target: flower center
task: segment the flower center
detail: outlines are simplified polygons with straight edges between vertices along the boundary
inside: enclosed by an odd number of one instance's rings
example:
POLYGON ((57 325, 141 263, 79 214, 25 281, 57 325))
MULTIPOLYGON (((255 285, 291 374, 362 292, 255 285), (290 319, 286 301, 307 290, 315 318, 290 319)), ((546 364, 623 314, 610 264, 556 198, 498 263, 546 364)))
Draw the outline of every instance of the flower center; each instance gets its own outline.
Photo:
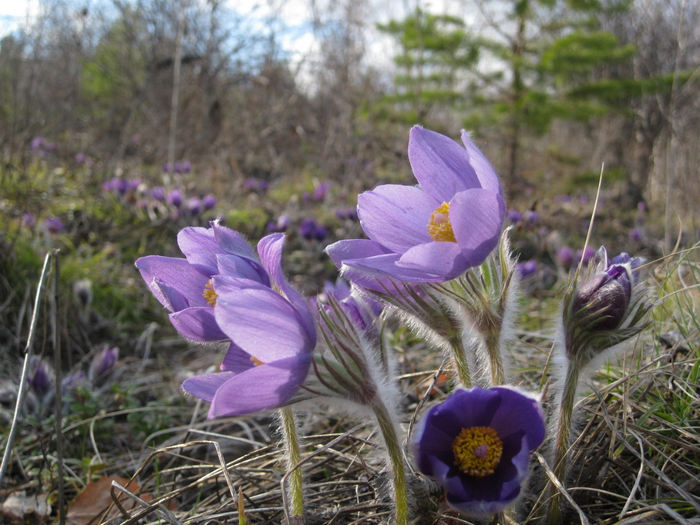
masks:
POLYGON ((500 461, 503 451, 503 443, 494 429, 489 427, 472 427, 463 429, 451 445, 455 458, 454 463, 462 472, 475 477, 483 477, 493 474, 500 461))
POLYGON ((443 202, 432 214, 427 226, 429 234, 432 238, 434 240, 438 242, 457 242, 449 219, 449 202, 443 202))
POLYGON ((266 364, 253 356, 252 355, 250 359, 254 364, 255 367, 260 366, 266 364))
POLYGON ((213 278, 205 286, 203 296, 211 307, 213 307, 216 305, 216 301, 218 297, 216 293, 213 288, 213 278))

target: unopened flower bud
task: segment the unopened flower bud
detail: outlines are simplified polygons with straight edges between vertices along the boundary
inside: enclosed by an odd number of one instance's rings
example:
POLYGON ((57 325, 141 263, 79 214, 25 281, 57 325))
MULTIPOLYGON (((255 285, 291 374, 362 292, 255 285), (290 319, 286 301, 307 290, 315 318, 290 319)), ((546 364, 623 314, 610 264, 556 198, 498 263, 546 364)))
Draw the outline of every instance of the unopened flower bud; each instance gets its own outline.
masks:
POLYGON ((583 316, 587 318, 587 329, 592 330, 611 330, 617 328, 622 322, 629 306, 631 295, 631 284, 627 269, 621 265, 614 265, 603 271, 595 274, 581 284, 576 291, 572 301, 572 316, 583 316))
POLYGON ((111 372, 115 365, 118 358, 119 352, 119 348, 110 348, 107 346, 94 357, 90 366, 89 373, 89 378, 94 384, 98 383, 106 377, 111 372))

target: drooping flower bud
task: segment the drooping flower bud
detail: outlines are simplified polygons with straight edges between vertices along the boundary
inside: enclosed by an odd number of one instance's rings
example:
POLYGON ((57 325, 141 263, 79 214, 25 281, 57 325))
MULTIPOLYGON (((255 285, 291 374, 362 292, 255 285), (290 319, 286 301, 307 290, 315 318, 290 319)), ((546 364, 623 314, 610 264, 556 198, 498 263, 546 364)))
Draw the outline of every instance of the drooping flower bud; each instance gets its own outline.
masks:
POLYGON ((106 345, 103 350, 98 353, 92 360, 88 374, 91 381, 98 386, 100 382, 106 378, 108 374, 112 371, 118 359, 119 352, 119 348, 110 348, 106 345))

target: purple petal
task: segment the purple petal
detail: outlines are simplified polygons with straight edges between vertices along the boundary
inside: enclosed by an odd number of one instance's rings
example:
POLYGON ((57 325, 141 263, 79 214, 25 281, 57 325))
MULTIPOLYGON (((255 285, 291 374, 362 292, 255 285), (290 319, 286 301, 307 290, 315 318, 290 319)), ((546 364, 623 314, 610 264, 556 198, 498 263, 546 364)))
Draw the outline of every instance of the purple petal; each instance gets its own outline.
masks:
POLYGON ((545 429, 542 412, 537 401, 509 388, 494 388, 499 394, 502 401, 499 407, 494 413, 490 424, 498 433, 502 440, 514 433, 523 430, 527 434, 529 450, 534 450, 543 442, 545 435, 545 429))
POLYGON ((455 194, 468 189, 481 187, 481 183, 474 169, 469 162, 470 158, 467 150, 448 137, 416 126, 411 129, 408 151, 409 160, 415 176, 423 190, 441 203, 450 201, 455 194))
POLYGON ((368 279, 384 279, 391 277, 398 280, 410 282, 437 282, 445 280, 444 276, 436 273, 429 273, 422 269, 408 268, 402 266, 398 266, 397 263, 402 257, 398 254, 383 255, 354 260, 345 260, 342 276, 360 285, 365 286, 356 279, 354 272, 350 271, 350 268, 363 272, 368 279))
POLYGON ((190 394, 205 401, 210 402, 213 400, 217 390, 227 381, 238 375, 233 372, 221 372, 201 375, 185 380, 182 386, 185 391, 190 394))
POLYGON ((172 312, 177 312, 189 307, 189 303, 183 295, 175 289, 156 278, 152 282, 150 288, 153 290, 158 290, 159 294, 154 291, 155 296, 160 299, 164 299, 160 302, 165 306, 165 308, 172 312))
POLYGON ((326 252, 333 262, 340 268, 345 260, 350 259, 360 259, 380 255, 391 254, 392 252, 375 241, 364 239, 358 239, 354 240, 347 240, 339 241, 330 245, 326 248, 326 252))
POLYGON ((466 148, 469 157, 469 161, 479 179, 482 188, 497 193, 503 197, 503 191, 499 179, 490 163, 479 149, 471 140, 468 132, 462 130, 461 135, 462 141, 466 148))
POLYGON ((189 306, 206 306, 207 303, 203 296, 203 291, 209 279, 197 271, 184 259, 159 256, 148 256, 138 259, 135 263, 145 281, 153 293, 163 306, 167 307, 172 302, 164 297, 162 289, 155 285, 153 281, 156 279, 182 294, 188 302, 189 306))
POLYGON ((286 280, 281 266, 282 254, 285 241, 285 235, 281 233, 276 233, 262 238, 259 242, 257 248, 262 264, 267 271, 271 279, 277 286, 296 309, 303 319, 310 337, 315 337, 315 331, 314 320, 307 302, 286 280))
POLYGON ((470 266, 462 255, 462 251, 456 243, 450 242, 429 242, 412 248, 402 255, 396 265, 400 267, 422 272, 435 278, 435 280, 446 281, 457 277, 465 272, 470 266))
POLYGON ((174 313, 169 316, 171 322, 178 332, 186 338, 194 341, 205 342, 219 341, 228 339, 227 335, 221 330, 216 322, 214 315, 214 310, 211 306, 190 308, 174 313))
POLYGON ((216 256, 217 260, 218 273, 223 276, 228 276, 232 277, 250 279, 270 287, 270 281, 266 271, 257 261, 236 255, 226 254, 220 254, 216 256))
POLYGON ((221 370, 225 372, 229 371, 237 373, 237 374, 254 367, 254 363, 251 358, 252 356, 233 343, 231 342, 221 365, 221 370))
POLYGON ((210 277, 218 273, 216 255, 222 252, 215 240, 213 230, 200 227, 187 227, 180 231, 177 236, 178 245, 190 264, 201 273, 205 276, 210 277))
POLYGON ((287 358, 252 368, 230 379, 218 388, 211 405, 208 416, 210 418, 240 415, 278 407, 290 400, 295 395, 308 372, 311 359, 310 355, 287 358))
POLYGON ((469 267, 480 265, 498 244, 500 236, 505 213, 505 203, 499 194, 488 190, 475 189, 458 193, 450 203, 449 217, 455 236, 469 267))
POLYGON ((269 288, 258 285, 257 289, 253 287, 230 293, 216 291, 219 295, 215 309, 216 322, 226 334, 241 348, 264 363, 311 352, 315 345, 315 333, 313 339, 307 330, 304 321, 291 303, 269 288))
POLYGON ((361 194, 358 198, 358 213, 362 227, 368 237, 393 251, 401 253, 416 245, 432 241, 428 231, 428 224, 433 213, 441 204, 418 187, 395 185, 384 185, 361 194))
POLYGON ((210 223, 217 243, 220 249, 229 254, 236 255, 250 259, 255 259, 255 255, 250 247, 243 237, 239 233, 235 231, 220 225, 215 221, 210 223))

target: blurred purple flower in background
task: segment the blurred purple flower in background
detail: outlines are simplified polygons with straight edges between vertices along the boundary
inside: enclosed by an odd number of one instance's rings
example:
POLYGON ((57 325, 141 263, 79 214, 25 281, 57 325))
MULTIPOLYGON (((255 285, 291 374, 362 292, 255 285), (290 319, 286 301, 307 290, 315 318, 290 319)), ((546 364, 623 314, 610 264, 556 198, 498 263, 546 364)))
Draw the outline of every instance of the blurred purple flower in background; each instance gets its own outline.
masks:
POLYGON ((335 210, 334 214, 338 219, 343 221, 348 220, 354 222, 358 220, 357 210, 356 207, 349 207, 347 208, 340 208, 335 210))
POLYGON ((29 388, 33 390, 38 396, 43 397, 53 389, 55 379, 53 371, 49 365, 37 355, 32 355, 28 365, 27 374, 29 388))
POLYGON ((555 196, 554 195, 554 200, 557 202, 565 203, 572 202, 572 197, 568 195, 563 194, 559 194, 555 196))
POLYGON ((448 396, 445 401, 431 408, 416 429, 412 443, 418 469, 423 473, 434 478, 445 490, 448 504, 458 511, 476 517, 493 515, 503 510, 517 499, 529 470, 530 453, 542 444, 545 436, 543 415, 537 401, 513 389, 502 387, 487 389, 459 389, 448 396))
POLYGON ((202 206, 202 202, 198 197, 194 197, 186 200, 186 207, 189 212, 192 216, 196 216, 200 213, 202 206))
POLYGON ((88 373, 88 377, 92 383, 98 386, 111 372, 113 370, 118 359, 119 352, 119 348, 110 348, 106 344, 103 349, 95 355, 90 365, 88 373))
POLYGON ((564 270, 568 272, 574 263, 574 253, 572 249, 568 246, 564 246, 557 250, 556 257, 557 262, 564 270))
POLYGON ((299 228, 299 232, 302 237, 307 240, 311 240, 315 238, 317 225, 313 218, 306 218, 301 221, 299 228))
POLYGON ((26 227, 32 229, 30 228, 34 228, 36 221, 34 215, 30 213, 24 213, 21 218, 21 224, 26 227))
POLYGON ((210 210, 214 208, 218 202, 216 197, 215 196, 211 194, 207 194, 207 195, 203 197, 202 202, 203 205, 205 210, 210 210))
POLYGON ((45 225, 49 232, 53 234, 59 233, 63 232, 65 228, 64 224, 59 217, 52 217, 45 220, 45 225))
POLYGON ((532 225, 538 222, 539 220, 539 215, 536 211, 532 210, 526 210, 524 215, 524 219, 525 221, 528 225, 532 225))
POLYGON ((521 213, 516 210, 510 209, 507 212, 507 217, 511 224, 517 224, 523 220, 523 217, 521 213))
POLYGON ((152 199, 160 202, 164 202, 165 200, 165 191, 163 187, 153 187, 150 192, 150 195, 152 199))
POLYGON ((45 140, 43 137, 37 136, 32 139, 31 144, 31 148, 32 152, 37 152, 43 148, 45 144, 45 140))
POLYGON ((420 186, 382 185, 358 196, 358 214, 363 228, 369 239, 339 241, 328 247, 327 252, 346 277, 353 281, 353 274, 373 275, 380 278, 389 276, 401 280, 413 282, 432 282, 449 280, 482 263, 499 242, 505 213, 505 204, 500 183, 491 165, 469 138, 466 132, 462 132, 463 148, 446 136, 415 126, 411 131, 408 152, 411 165, 420 186))
POLYGON ((525 279, 536 275, 538 268, 538 264, 536 260, 530 260, 523 262, 518 262, 516 266, 516 270, 521 278, 525 279))
POLYGON ((270 233, 280 233, 285 232, 288 228, 291 222, 290 216, 287 214, 283 214, 276 221, 270 221, 267 226, 267 231, 270 233))
POLYGON ((591 247, 592 246, 587 246, 585 250, 578 250, 576 254, 576 263, 583 261, 583 266, 588 266, 591 260, 596 254, 596 250, 591 247))
POLYGON ((182 196, 180 191, 176 189, 177 190, 172 190, 168 195, 168 203, 177 208, 181 207, 182 201, 182 196))
POLYGON ((643 238, 642 230, 638 228, 635 228, 631 230, 629 235, 631 240, 635 242, 642 242, 643 238))
POLYGON ((324 201, 327 195, 330 188, 330 183, 323 183, 316 186, 313 192, 312 196, 313 200, 319 202, 324 201))
POLYGON ((77 153, 75 157, 76 163, 80 165, 81 164, 85 163, 87 159, 86 155, 83 153, 77 153))

